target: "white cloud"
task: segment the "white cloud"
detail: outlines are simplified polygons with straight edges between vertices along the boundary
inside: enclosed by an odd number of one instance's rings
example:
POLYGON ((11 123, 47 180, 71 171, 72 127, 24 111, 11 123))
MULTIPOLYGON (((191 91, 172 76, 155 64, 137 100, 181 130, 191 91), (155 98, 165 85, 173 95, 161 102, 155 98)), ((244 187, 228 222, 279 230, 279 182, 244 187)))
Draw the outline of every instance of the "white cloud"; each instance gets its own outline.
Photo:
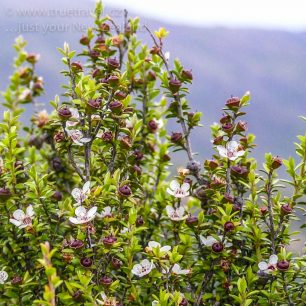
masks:
POLYGON ((172 22, 178 22, 186 24, 215 26, 213 25, 230 26, 245 26, 265 28, 276 28, 294 30, 301 30, 306 29, 306 0, 208 0, 114 0, 104 0, 105 8, 109 7, 126 8, 134 13, 157 18, 172 22))

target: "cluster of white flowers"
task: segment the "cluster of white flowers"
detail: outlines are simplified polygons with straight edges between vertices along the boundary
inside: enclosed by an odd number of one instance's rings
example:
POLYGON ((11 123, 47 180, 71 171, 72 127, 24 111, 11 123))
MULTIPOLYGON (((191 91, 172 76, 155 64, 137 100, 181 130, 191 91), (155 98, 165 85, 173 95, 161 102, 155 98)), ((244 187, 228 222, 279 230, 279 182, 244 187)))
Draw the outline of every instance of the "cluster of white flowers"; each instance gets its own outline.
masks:
POLYGON ((246 153, 245 152, 244 150, 240 150, 239 145, 236 141, 231 141, 227 143, 226 147, 221 146, 217 146, 217 149, 221 157, 228 158, 228 159, 233 161, 242 156, 246 153))

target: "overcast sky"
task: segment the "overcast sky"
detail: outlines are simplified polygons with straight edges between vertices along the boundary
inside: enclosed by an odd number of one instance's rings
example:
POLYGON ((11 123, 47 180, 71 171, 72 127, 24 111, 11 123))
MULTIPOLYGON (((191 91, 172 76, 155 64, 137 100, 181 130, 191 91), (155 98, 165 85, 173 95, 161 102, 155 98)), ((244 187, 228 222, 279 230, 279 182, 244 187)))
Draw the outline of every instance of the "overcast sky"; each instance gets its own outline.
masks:
POLYGON ((239 27, 252 27, 274 29, 283 29, 296 31, 306 30, 306 0, 103 0, 106 8, 110 6, 120 8, 126 8, 143 16, 153 17, 172 22, 196 25, 202 25, 215 26, 215 25, 239 27))

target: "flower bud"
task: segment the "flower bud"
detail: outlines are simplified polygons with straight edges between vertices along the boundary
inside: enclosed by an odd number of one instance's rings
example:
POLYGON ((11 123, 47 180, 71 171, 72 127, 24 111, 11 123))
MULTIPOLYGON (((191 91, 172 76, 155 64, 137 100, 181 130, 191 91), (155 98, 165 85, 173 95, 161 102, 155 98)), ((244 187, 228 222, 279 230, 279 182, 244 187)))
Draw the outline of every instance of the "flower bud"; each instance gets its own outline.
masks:
POLYGON ((100 31, 103 32, 109 32, 110 30, 110 25, 106 23, 102 23, 99 27, 100 31))
POLYGON ((163 161, 166 162, 171 160, 171 158, 169 154, 164 154, 162 158, 163 161))
POLYGON ((174 94, 178 92, 181 86, 181 82, 179 80, 175 79, 170 79, 169 83, 169 87, 170 91, 174 94))
POLYGON ((82 72, 83 70, 82 64, 79 62, 72 62, 71 65, 71 70, 75 73, 82 72))
POLYGON ((124 196, 122 197, 127 197, 132 195, 132 191, 130 187, 128 186, 130 185, 124 185, 120 187, 119 186, 118 191, 119 195, 124 196))
POLYGON ((223 115, 220 120, 221 125, 222 124, 231 123, 231 119, 232 120, 230 115, 223 115))
POLYGON ((282 159, 280 157, 276 156, 272 158, 272 161, 271 168, 275 170, 276 169, 282 166, 282 159))
POLYGON ((143 226, 145 222, 144 221, 143 217, 141 216, 137 216, 136 222, 136 226, 143 226))
POLYGON ((109 108, 113 113, 118 114, 120 113, 123 107, 123 105, 120 101, 116 100, 109 103, 109 108))
POLYGON ((52 166, 55 171, 58 172, 62 171, 64 168, 64 167, 62 163, 60 158, 58 157, 56 157, 52 159, 52 166))
POLYGON ((212 170, 216 169, 219 165, 217 160, 206 160, 205 162, 205 166, 212 170))
POLYGON ((85 35, 83 35, 80 40, 80 44, 85 45, 89 45, 90 41, 88 37, 85 35))
POLYGON ((57 110, 57 111, 60 118, 65 120, 69 119, 72 115, 72 114, 68 106, 66 105, 64 105, 57 110))
POLYGON ((235 228, 235 226, 233 222, 229 221, 227 221, 224 225, 224 229, 226 232, 233 231, 235 228))
POLYGON ((18 160, 16 162, 15 160, 14 167, 17 169, 15 170, 23 171, 24 170, 24 166, 22 161, 18 160))
POLYGON ((149 71, 147 76, 147 80, 150 81, 155 81, 156 79, 156 73, 153 71, 149 71))
POLYGON ((62 199, 62 193, 61 192, 57 190, 57 192, 56 190, 52 196, 52 199, 55 201, 61 201, 62 199))
POLYGON ((141 161, 143 159, 144 155, 140 150, 135 150, 133 154, 135 158, 137 161, 141 161))
POLYGON ((260 208, 260 211, 261 215, 266 215, 268 211, 268 208, 265 206, 264 206, 260 208))
POLYGON ((82 258, 80 261, 81 265, 84 267, 88 268, 92 266, 93 262, 91 258, 85 257, 86 258, 82 258))
POLYGON ((149 130, 154 133, 157 131, 158 127, 158 122, 157 124, 156 120, 153 119, 149 121, 147 125, 148 125, 149 130))
POLYGON ((179 305, 180 306, 188 306, 189 304, 186 298, 183 298, 179 305))
POLYGON ((176 143, 178 143, 182 141, 183 137, 182 133, 180 132, 172 132, 171 137, 171 142, 176 143))
POLYGON ((113 140, 113 136, 111 131, 107 131, 103 133, 101 138, 102 138, 103 141, 107 142, 111 142, 113 140))
POLYGON ((153 46, 150 50, 150 54, 155 54, 156 55, 160 53, 161 49, 159 47, 155 46, 153 46))
POLYGON ((107 276, 103 276, 100 280, 100 283, 104 286, 109 286, 111 285, 113 281, 111 277, 107 276))
POLYGON ((229 109, 234 110, 238 109, 240 105, 240 99, 237 97, 233 97, 231 98, 226 101, 226 105, 229 109))
POLYGON ((246 167, 237 165, 233 165, 235 166, 232 166, 230 170, 231 170, 231 174, 235 176, 243 177, 247 177, 249 172, 249 171, 246 167))
POLYGON ((29 53, 26 58, 26 61, 29 63, 34 64, 38 61, 40 56, 38 55, 40 54, 29 53))
POLYGON ((223 251, 224 247, 222 243, 220 242, 215 242, 212 246, 212 250, 217 253, 219 253, 223 251))
POLYGON ((225 203, 234 203, 234 197, 229 194, 230 193, 226 193, 223 195, 223 199, 225 203))
POLYGON ((64 132, 60 131, 56 133, 55 134, 53 138, 56 143, 62 142, 65 138, 64 132))
POLYGON ((95 39, 95 44, 104 44, 105 42, 105 40, 103 36, 98 36, 96 40, 95 39))
POLYGON ((77 291, 73 293, 72 298, 72 299, 76 301, 80 301, 81 300, 83 296, 83 292, 81 290, 77 290, 77 291))
POLYGON ((118 258, 114 257, 113 257, 111 261, 111 264, 113 268, 117 270, 117 269, 121 269, 120 268, 122 264, 122 263, 118 258))
POLYGON ((233 131, 234 127, 235 126, 231 123, 226 123, 222 125, 222 130, 227 133, 229 133, 233 131))
POLYGON ((236 126, 236 132, 245 132, 247 129, 247 123, 243 121, 239 121, 236 126))
POLYGON ((118 86, 120 78, 119 80, 119 77, 115 75, 111 75, 108 79, 108 84, 113 87, 114 87, 118 86))
POLYGON ((112 247, 112 246, 115 242, 116 244, 117 238, 113 236, 108 236, 104 238, 103 237, 102 243, 103 241, 104 246, 110 248, 108 247, 112 247))
POLYGON ((111 70, 112 70, 116 69, 120 67, 120 65, 119 61, 115 58, 109 58, 107 61, 108 68, 111 70))
POLYGON ((79 249, 83 247, 84 245, 83 241, 79 240, 74 240, 68 245, 72 248, 75 249, 79 249))
POLYGON ((133 165, 132 169, 131 170, 132 172, 138 174, 139 176, 142 172, 142 171, 141 167, 137 165, 133 165))
POLYGON ((223 136, 219 136, 217 137, 213 140, 213 144, 216 145, 221 145, 223 142, 223 136))
POLYGON ((96 110, 100 108, 101 106, 101 99, 97 98, 99 99, 91 99, 87 101, 87 106, 92 110, 96 110))
POLYGON ((12 285, 21 285, 23 281, 23 278, 17 275, 13 277, 11 281, 12 285))
POLYGON ((122 100, 126 98, 127 97, 127 93, 126 93, 123 91, 117 90, 119 91, 116 91, 114 95, 115 99, 122 100))
POLYGON ((2 199, 6 199, 10 197, 11 195, 11 191, 7 188, 6 187, 2 187, 1 189, 0 187, 0 198, 2 199))
POLYGON ((291 204, 285 204, 281 205, 281 212, 283 215, 287 215, 292 213, 293 210, 291 206, 289 205, 291 204))
POLYGON ((96 68, 92 73, 92 77, 95 78, 101 78, 102 77, 102 73, 100 69, 96 68))
POLYGON ((182 70, 181 75, 182 78, 188 80, 193 80, 193 75, 191 70, 182 70))
POLYGON ((187 223, 185 224, 191 227, 196 226, 198 223, 198 217, 196 216, 190 216, 186 219, 185 223, 187 223))
POLYGON ((132 147, 132 145, 131 138, 129 136, 125 135, 126 136, 122 136, 120 140, 120 144, 125 148, 128 149, 132 147))
POLYGON ((277 262, 277 266, 278 270, 283 271, 285 271, 289 269, 290 263, 286 260, 282 260, 277 262))

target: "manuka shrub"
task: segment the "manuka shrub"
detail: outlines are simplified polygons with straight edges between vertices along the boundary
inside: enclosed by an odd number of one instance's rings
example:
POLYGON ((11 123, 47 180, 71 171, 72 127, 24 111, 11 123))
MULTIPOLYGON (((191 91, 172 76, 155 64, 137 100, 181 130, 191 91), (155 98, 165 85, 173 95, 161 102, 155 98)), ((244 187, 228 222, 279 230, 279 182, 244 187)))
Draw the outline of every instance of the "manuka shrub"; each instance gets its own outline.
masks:
POLYGON ((0 153, 1 157, 0 174, 0 305, 7 305, 212 305, 306 305, 306 257, 303 249, 295 254, 287 251, 294 234, 289 227, 305 203, 306 169, 306 135, 297 137, 295 158, 285 159, 266 153, 263 169, 258 170, 256 160, 249 155, 254 149, 255 136, 247 132, 247 124, 243 119, 250 97, 248 92, 242 97, 231 97, 226 102, 219 123, 212 126, 212 145, 215 151, 213 157, 203 161, 197 160, 191 146, 190 137, 192 130, 200 125, 201 113, 190 111, 187 96, 194 75, 177 60, 171 61, 163 46, 168 33, 162 28, 155 32, 145 29, 152 41, 149 47, 138 40, 139 20, 125 17, 123 27, 118 26, 110 16, 103 16, 103 5, 98 1, 94 16, 94 24, 80 40, 82 51, 79 55, 66 44, 59 50, 63 57, 63 73, 67 80, 64 95, 51 101, 53 112, 38 111, 37 98, 44 90, 43 79, 34 73, 39 57, 24 50, 26 44, 22 38, 17 38, 15 46, 17 56, 14 62, 15 71, 10 79, 10 84, 3 94, 5 110, 1 124, 0 153), (176 173, 170 174, 171 160, 177 151, 186 151, 186 162, 176 173), (36 111, 27 128, 21 122, 22 104, 32 103, 36 111), (177 120, 177 129, 169 134, 166 125, 169 118, 177 120), (286 168, 289 180, 279 180, 277 172, 280 167, 286 168))

